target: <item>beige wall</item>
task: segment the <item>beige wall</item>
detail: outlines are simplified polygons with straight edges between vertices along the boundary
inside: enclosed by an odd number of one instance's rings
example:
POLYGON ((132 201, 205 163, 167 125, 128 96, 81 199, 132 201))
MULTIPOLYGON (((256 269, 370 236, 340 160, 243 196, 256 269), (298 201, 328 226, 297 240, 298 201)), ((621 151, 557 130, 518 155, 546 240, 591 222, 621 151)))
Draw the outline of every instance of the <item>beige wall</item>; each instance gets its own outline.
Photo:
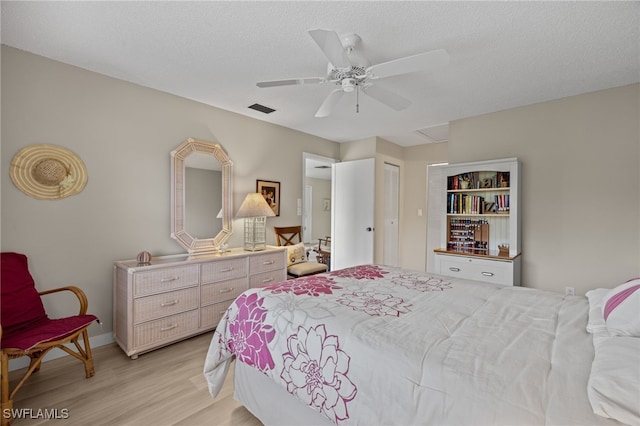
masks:
MULTIPOLYGON (((11 48, 2 45, 1 214, 1 250, 23 252, 29 256, 32 273, 40 290, 73 283, 88 292, 90 310, 102 319, 103 326, 92 325, 90 335, 108 333, 112 328, 112 263, 117 260, 134 258, 138 252, 148 249, 154 256, 185 252, 170 236, 170 152, 188 137, 219 142, 234 162, 234 211, 238 208, 246 193, 255 191, 256 178, 281 182, 281 217, 268 218, 268 227, 301 224, 296 211, 297 199, 302 197, 302 152, 308 152, 332 158, 339 158, 339 144, 292 130, 70 66, 11 48), (83 193, 61 200, 51 201, 36 200, 22 193, 10 182, 9 169, 11 159, 22 147, 39 142, 64 146, 77 153, 87 165, 89 179, 83 193)), ((59 298, 55 303, 47 303, 51 316, 58 316, 77 309, 73 301, 59 298)), ((229 244, 242 245, 242 232, 235 232, 229 244)), ((234 229, 242 229, 242 220, 235 220, 234 229)), ((275 244, 273 233, 268 232, 268 243, 275 244)))
POLYGON ((523 281, 524 286, 563 292, 565 286, 575 287, 577 295, 597 287, 611 287, 640 274, 640 106, 640 85, 636 84, 460 120, 450 123, 449 162, 456 163, 497 158, 517 157, 522 161, 523 281))
POLYGON ((448 162, 448 143, 427 144, 405 148, 405 175, 404 186, 406 195, 404 203, 403 228, 401 235, 401 256, 402 262, 401 266, 422 271, 426 270, 427 203, 428 193, 427 165, 448 162))
POLYGON ((376 154, 376 137, 369 138, 340 144, 340 155, 339 159, 342 161, 350 161, 368 158, 374 158, 376 154))

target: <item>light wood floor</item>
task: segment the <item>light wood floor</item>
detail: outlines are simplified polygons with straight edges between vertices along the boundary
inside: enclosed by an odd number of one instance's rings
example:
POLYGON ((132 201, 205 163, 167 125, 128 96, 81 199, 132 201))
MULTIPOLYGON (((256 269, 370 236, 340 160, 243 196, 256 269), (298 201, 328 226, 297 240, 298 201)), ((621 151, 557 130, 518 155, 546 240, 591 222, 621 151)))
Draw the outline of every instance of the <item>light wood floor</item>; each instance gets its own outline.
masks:
MULTIPOLYGON (((34 374, 17 394, 13 404, 15 409, 32 409, 34 413, 39 409, 68 410, 68 419, 16 419, 12 426, 51 425, 69 426, 108 425, 141 425, 145 426, 174 425, 234 425, 261 426, 260 422, 243 407, 233 399, 233 375, 231 369, 223 388, 215 400, 211 398, 202 371, 212 333, 207 333, 143 355, 136 360, 129 359, 116 344, 93 348, 95 376, 86 380, 81 362, 69 356, 46 362, 38 373, 34 374)), ((14 385, 22 369, 10 373, 11 384, 14 385)))

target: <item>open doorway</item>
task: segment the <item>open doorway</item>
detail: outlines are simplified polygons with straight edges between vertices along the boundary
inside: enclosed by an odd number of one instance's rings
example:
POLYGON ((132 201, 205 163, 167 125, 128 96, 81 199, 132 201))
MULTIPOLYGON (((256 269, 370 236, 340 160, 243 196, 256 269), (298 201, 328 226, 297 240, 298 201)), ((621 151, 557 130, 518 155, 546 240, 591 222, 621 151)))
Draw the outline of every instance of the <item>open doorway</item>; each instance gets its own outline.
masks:
POLYGON ((338 161, 331 158, 308 153, 303 153, 303 166, 304 174, 303 178, 302 217, 303 241, 305 244, 312 245, 317 243, 319 238, 324 238, 331 235, 331 165, 338 161))

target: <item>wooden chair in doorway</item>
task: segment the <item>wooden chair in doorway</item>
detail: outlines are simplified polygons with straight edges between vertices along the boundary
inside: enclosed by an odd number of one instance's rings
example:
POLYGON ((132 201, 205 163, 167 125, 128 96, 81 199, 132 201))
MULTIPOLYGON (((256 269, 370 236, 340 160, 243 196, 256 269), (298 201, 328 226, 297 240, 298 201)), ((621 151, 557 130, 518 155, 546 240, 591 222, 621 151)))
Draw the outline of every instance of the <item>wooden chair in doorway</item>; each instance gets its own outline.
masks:
POLYGON ((331 269, 331 237, 327 236, 324 238, 320 238, 318 243, 318 247, 317 251, 318 255, 318 262, 321 263, 326 264, 329 270, 331 269))
POLYGON ((309 261, 304 244, 302 241, 302 226, 290 226, 288 227, 274 227, 274 231, 276 236, 276 241, 278 246, 286 246, 288 251, 287 256, 288 265, 287 270, 289 276, 295 278, 326 272, 329 267, 325 264, 309 261))

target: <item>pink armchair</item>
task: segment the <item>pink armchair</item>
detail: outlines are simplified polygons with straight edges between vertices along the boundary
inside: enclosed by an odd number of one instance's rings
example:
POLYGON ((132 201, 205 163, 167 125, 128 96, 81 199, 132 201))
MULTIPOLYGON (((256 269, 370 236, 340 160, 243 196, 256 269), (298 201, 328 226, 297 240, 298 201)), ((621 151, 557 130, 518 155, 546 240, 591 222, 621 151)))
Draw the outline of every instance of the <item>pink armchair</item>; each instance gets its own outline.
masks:
POLYGON ((11 413, 15 394, 33 373, 39 371, 44 356, 53 348, 59 348, 80 360, 84 363, 86 378, 92 377, 94 373, 93 360, 89 343, 87 329, 92 322, 98 319, 93 315, 87 314, 87 298, 81 289, 71 286, 38 292, 33 279, 29 272, 27 258, 24 254, 3 252, 0 259, 1 272, 0 277, 0 307, 1 393, 0 422, 2 426, 9 425, 13 419, 6 413, 11 413), (78 315, 55 319, 48 318, 40 296, 61 291, 71 291, 76 295, 80 303, 80 310, 78 315), (9 360, 23 356, 30 356, 30 364, 26 372, 11 392, 9 388, 8 368, 9 360), (74 343, 77 352, 63 345, 67 343, 74 343), (84 347, 78 341, 81 334, 84 347))

